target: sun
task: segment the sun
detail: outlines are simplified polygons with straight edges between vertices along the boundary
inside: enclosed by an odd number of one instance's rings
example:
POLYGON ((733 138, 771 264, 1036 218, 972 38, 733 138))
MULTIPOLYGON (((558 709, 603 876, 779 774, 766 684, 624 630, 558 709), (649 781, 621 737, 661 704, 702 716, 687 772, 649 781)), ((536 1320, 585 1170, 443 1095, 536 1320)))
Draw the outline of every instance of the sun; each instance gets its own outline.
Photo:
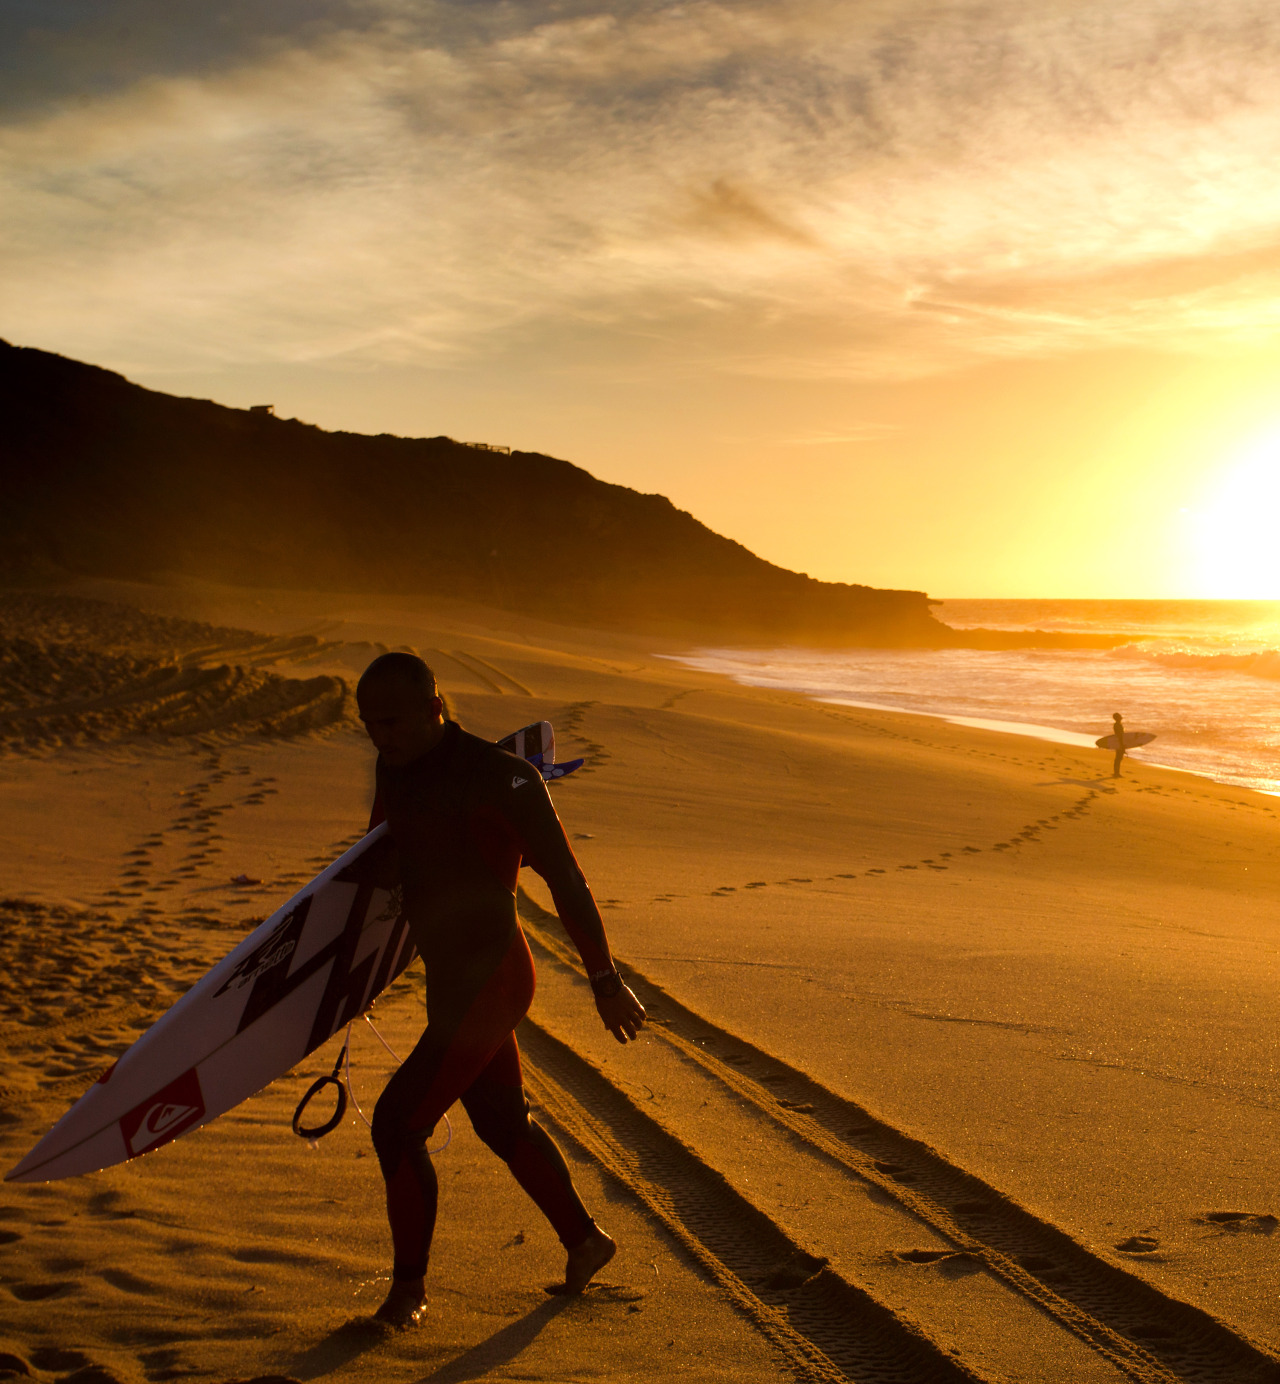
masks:
POLYGON ((1196 561, 1196 592, 1205 598, 1248 600, 1280 600, 1280 425, 1275 425, 1227 461, 1208 486, 1202 502, 1190 512, 1191 542, 1196 561))

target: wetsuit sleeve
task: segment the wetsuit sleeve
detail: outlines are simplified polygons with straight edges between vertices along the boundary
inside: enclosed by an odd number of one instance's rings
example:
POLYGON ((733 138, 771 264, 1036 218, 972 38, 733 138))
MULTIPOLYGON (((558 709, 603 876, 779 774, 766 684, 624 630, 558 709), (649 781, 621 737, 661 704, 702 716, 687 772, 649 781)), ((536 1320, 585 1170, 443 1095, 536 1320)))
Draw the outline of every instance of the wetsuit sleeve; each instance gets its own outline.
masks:
POLYGON ((562 924, 577 949, 590 977, 612 971, 614 967, 602 919, 583 873, 575 857, 540 774, 526 765, 523 772, 504 775, 503 813, 518 839, 524 860, 546 881, 562 924))
POLYGON ((385 810, 383 806, 381 792, 377 791, 371 809, 367 831, 371 831, 386 820, 385 810))

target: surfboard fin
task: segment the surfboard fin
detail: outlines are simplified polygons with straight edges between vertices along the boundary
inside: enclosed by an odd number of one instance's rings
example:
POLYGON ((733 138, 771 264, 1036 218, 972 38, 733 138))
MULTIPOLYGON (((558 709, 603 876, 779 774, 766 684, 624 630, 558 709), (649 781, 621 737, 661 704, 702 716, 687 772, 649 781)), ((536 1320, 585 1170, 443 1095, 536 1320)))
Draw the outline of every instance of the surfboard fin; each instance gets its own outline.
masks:
POLYGON ((575 771, 585 763, 585 759, 579 758, 564 763, 548 765, 537 765, 545 782, 549 782, 563 777, 575 771))

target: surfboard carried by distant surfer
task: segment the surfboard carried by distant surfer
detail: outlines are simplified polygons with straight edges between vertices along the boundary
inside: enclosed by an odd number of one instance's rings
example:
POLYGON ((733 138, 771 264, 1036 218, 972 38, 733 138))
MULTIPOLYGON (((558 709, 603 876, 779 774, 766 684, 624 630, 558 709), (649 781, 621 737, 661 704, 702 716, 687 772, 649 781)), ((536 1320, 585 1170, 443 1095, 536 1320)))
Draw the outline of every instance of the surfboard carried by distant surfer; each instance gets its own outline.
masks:
MULTIPOLYGON (((155 1150, 228 1111, 290 1069, 366 1010, 415 957, 402 907, 394 849, 384 823, 373 829, 264 921, 130 1046, 4 1179, 19 1182, 45 1182, 109 1167, 155 1150)), ((531 763, 548 782, 566 776, 584 762, 580 759, 556 765, 552 725, 544 720, 521 728, 498 743, 531 763)))
POLYGON ((1114 751, 1121 748, 1121 740, 1126 751, 1152 742, 1156 737, 1155 733, 1126 731, 1121 738, 1113 733, 1099 738, 1094 742, 1098 748, 1114 751))

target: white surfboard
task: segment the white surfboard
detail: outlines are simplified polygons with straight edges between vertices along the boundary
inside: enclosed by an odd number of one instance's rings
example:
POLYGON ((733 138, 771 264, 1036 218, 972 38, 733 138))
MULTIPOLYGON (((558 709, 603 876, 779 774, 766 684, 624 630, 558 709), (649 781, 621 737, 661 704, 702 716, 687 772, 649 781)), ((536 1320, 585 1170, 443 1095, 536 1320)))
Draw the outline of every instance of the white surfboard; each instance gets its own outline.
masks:
MULTIPOLYGON (((1147 744, 1153 741, 1156 737, 1155 733, 1141 732, 1125 732, 1123 738, 1123 745, 1126 750, 1147 744)), ((1095 741, 1097 747, 1113 751, 1120 747, 1117 737, 1114 733, 1100 738, 1095 741)))
MULTIPOLYGON (((44 1182, 102 1169, 152 1151, 224 1113, 281 1076, 364 1011, 415 956, 402 908, 393 849, 384 823, 375 828, 262 923, 132 1044, 4 1179, 10 1181, 44 1182)), ((546 777, 554 777, 554 741, 550 723, 540 722, 512 734, 502 745, 518 744, 546 777)))

